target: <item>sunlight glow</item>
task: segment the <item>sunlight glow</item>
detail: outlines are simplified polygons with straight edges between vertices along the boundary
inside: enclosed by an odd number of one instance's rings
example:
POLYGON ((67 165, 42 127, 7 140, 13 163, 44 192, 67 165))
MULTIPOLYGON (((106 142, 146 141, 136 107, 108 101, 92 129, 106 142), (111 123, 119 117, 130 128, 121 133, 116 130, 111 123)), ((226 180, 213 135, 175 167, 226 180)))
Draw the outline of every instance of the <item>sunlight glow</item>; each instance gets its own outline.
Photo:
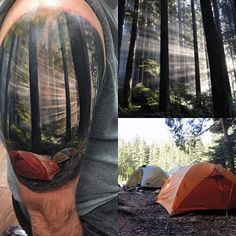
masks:
POLYGON ((48 6, 53 7, 57 5, 58 0, 47 0, 47 2, 48 6))
POLYGON ((126 141, 130 141, 136 137, 137 136, 144 139, 146 142, 151 143, 162 143, 171 142, 171 134, 166 124, 165 123, 165 119, 163 118, 154 119, 150 118, 145 118, 131 119, 121 118, 123 119, 119 119, 119 138, 125 139, 126 141))
MULTIPOLYGON (((131 141, 137 136, 145 140, 149 144, 153 143, 157 143, 157 144, 174 142, 174 140, 169 128, 165 123, 165 118, 131 118, 133 119, 127 118, 121 118, 123 119, 119 119, 119 129, 118 127, 119 133, 119 138, 121 138, 125 140, 126 141, 131 141)), ((207 145, 211 143, 213 137, 211 132, 207 131, 200 136, 202 141, 204 145, 207 145)), ((203 127, 202 131, 207 130, 213 123, 212 119, 208 121, 205 121, 203 127)), ((186 120, 187 123, 187 119, 182 119, 186 120)))

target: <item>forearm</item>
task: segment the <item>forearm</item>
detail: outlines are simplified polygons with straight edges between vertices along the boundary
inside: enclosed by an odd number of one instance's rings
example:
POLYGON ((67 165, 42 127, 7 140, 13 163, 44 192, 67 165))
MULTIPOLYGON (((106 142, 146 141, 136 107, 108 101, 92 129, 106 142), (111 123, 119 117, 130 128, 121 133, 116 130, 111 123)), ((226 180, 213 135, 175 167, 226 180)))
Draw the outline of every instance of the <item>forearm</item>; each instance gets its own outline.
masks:
POLYGON ((29 189, 18 181, 17 181, 20 193, 21 199, 29 214, 31 219, 32 231, 34 236, 41 235, 45 236, 50 235, 67 235, 78 236, 82 235, 82 229, 81 225, 77 211, 75 197, 75 192, 79 178, 77 177, 72 180, 58 189, 52 191, 40 193, 34 192, 29 189))
POLYGON ((70 212, 65 213, 63 212, 57 212, 45 215, 44 213, 36 212, 29 212, 31 220, 32 227, 32 231, 34 236, 53 236, 51 235, 63 236, 67 235, 74 236, 79 236, 83 235, 82 231, 82 227, 77 213, 75 209, 70 212))

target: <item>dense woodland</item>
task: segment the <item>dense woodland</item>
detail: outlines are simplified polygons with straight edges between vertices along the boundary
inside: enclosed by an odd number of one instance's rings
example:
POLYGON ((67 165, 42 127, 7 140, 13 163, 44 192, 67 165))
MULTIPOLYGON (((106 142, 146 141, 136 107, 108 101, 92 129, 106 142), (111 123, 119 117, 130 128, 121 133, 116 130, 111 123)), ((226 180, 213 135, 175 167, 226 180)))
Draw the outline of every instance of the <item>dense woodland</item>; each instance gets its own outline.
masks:
POLYGON ((164 116, 183 117, 229 117, 235 115, 236 75, 236 0, 134 0, 130 1, 122 0, 119 3, 119 91, 120 117, 164 116))
POLYGON ((167 171, 173 168, 185 165, 191 163, 195 163, 203 161, 209 161, 221 165, 235 173, 236 147, 236 119, 231 118, 225 119, 214 119, 206 129, 204 124, 210 120, 209 118, 194 119, 166 118, 165 122, 172 134, 172 141, 164 143, 148 143, 138 136, 129 142, 119 138, 119 156, 118 160, 119 172, 119 182, 125 181, 134 170, 143 165, 157 165, 167 171), (213 140, 209 143, 203 143, 201 137, 206 132, 211 132, 213 135, 213 140))
POLYGON ((81 146, 88 135, 91 118, 91 112, 94 108, 97 91, 103 71, 103 53, 101 53, 101 42, 97 32, 88 24, 83 20, 67 14, 50 12, 42 16, 39 12, 32 17, 28 16, 22 18, 12 26, 0 46, 0 121, 7 146, 9 150, 16 149, 31 151, 50 155, 65 147, 78 145, 78 140, 81 140, 81 146), (86 35, 86 41, 81 35, 86 35))

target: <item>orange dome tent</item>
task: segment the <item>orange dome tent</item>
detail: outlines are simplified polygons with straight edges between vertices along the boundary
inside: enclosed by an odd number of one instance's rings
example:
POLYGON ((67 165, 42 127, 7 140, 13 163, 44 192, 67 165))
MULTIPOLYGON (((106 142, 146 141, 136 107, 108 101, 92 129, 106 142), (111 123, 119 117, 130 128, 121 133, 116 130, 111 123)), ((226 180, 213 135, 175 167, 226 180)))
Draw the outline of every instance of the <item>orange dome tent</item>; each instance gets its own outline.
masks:
POLYGON ((161 204, 168 212, 170 215, 174 215, 185 212, 196 210, 219 209, 229 209, 236 208, 236 175, 229 171, 224 168, 217 165, 206 162, 202 162, 194 165, 185 166, 175 173, 169 178, 163 186, 157 198, 157 203, 161 204))

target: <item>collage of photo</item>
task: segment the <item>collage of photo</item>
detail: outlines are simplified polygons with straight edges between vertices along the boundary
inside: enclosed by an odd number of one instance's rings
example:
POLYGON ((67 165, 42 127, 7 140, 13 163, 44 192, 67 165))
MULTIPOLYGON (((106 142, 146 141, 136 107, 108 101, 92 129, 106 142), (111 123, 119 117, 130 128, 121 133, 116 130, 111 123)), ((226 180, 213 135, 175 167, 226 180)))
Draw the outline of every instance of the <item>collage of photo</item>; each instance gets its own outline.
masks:
POLYGON ((0 236, 199 236, 236 236, 236 0, 0 0, 0 236))

